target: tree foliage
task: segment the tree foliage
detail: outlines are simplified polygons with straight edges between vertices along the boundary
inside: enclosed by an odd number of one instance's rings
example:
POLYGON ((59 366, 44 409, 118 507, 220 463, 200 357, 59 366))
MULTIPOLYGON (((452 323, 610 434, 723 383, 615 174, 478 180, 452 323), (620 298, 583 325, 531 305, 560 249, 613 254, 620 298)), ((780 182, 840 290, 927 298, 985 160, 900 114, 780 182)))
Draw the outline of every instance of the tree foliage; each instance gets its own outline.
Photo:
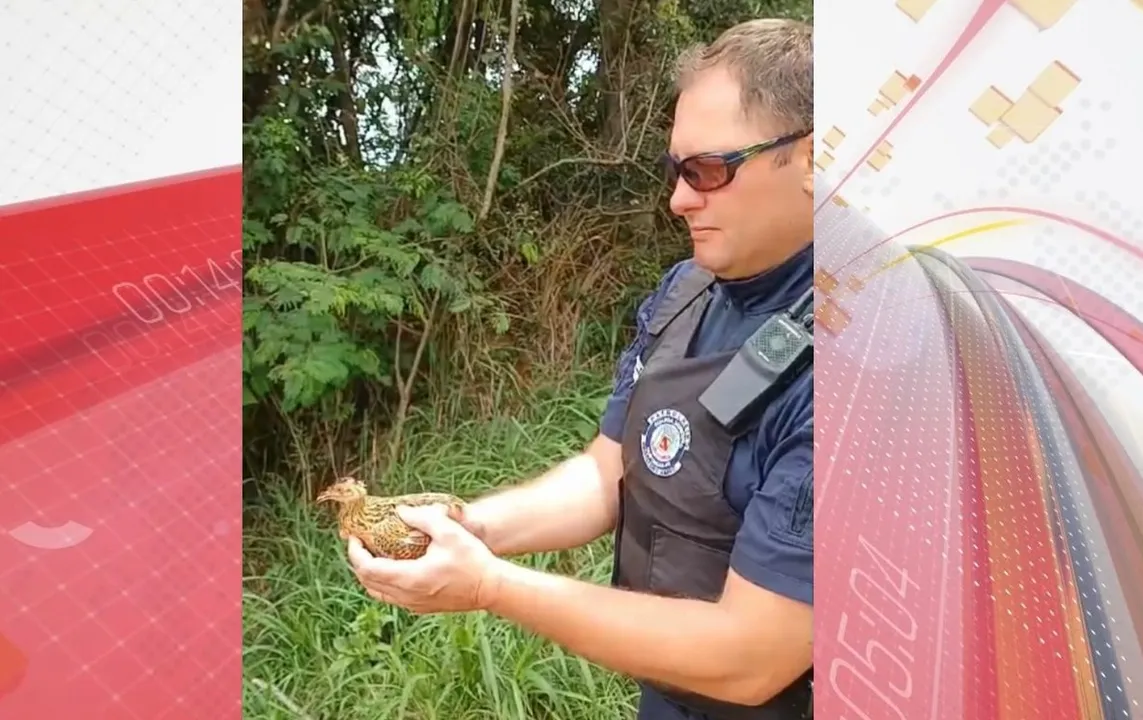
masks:
POLYGON ((360 451, 380 428, 389 438, 374 455, 382 463, 400 449, 400 426, 414 403, 443 412, 470 400, 489 409, 492 388, 524 386, 538 373, 559 373, 597 356, 609 360, 622 339, 615 326, 668 263, 688 252, 681 230, 666 212, 665 190, 655 163, 665 144, 671 105, 670 62, 684 44, 712 38, 735 21, 756 16, 810 17, 809 0, 244 0, 245 305, 244 369, 248 462, 318 456, 335 465, 360 451))

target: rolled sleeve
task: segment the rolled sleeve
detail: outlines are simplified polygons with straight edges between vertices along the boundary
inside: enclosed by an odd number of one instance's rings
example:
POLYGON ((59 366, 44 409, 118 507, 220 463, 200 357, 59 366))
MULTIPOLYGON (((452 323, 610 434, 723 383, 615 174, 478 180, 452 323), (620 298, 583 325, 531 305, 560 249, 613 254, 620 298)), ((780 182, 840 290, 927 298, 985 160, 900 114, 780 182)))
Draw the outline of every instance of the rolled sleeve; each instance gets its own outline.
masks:
POLYGON ((759 458, 758 467, 765 468, 765 477, 745 509, 743 520, 731 557, 731 567, 747 580, 780 595, 813 605, 813 425, 811 419, 780 443, 766 459, 759 458))

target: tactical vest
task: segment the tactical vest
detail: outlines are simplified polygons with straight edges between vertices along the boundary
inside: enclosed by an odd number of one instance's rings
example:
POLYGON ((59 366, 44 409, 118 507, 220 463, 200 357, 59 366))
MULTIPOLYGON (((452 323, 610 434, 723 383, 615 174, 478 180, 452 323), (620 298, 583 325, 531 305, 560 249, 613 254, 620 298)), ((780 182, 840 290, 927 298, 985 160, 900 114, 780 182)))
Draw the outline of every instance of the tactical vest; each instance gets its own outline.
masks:
MULTIPOLYGON (((685 357, 709 303, 714 277, 696 267, 673 283, 648 324, 649 351, 631 394, 622 439, 624 474, 621 483, 613 584, 618 587, 660 595, 718 601, 729 570, 730 554, 742 520, 725 498, 723 481, 737 436, 723 429, 699 404, 698 398, 738 350, 697 358, 685 357)), ((812 716, 812 670, 762 706, 745 706, 667 688, 655 688, 671 701, 708 720, 802 720, 812 716)))

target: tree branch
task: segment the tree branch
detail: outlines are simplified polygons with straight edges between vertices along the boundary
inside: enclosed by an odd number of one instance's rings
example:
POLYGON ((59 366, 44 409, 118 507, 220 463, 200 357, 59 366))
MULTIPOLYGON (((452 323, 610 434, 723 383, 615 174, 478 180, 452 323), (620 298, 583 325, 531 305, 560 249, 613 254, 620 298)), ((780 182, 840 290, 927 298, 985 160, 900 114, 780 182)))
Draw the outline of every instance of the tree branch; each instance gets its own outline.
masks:
POLYGON ((270 33, 269 42, 271 47, 276 46, 280 36, 285 26, 285 22, 289 12, 290 0, 281 0, 278 9, 275 20, 270 33))
POLYGON ((482 206, 477 221, 483 221, 490 211, 504 153, 510 114, 513 91, 512 79, 515 62, 515 46, 520 9, 520 0, 512 0, 510 8, 509 33, 508 41, 505 49, 502 88, 502 109, 492 164, 488 174, 482 206))
POLYGON ((390 437, 388 468, 393 468, 399 459, 403 432, 411 405, 413 387, 423 356, 435 327, 440 296, 438 290, 433 296, 411 363, 408 374, 403 377, 400 368, 400 335, 403 327, 398 323, 397 330, 398 334, 397 338, 394 363, 394 376, 398 392, 398 404, 390 437))

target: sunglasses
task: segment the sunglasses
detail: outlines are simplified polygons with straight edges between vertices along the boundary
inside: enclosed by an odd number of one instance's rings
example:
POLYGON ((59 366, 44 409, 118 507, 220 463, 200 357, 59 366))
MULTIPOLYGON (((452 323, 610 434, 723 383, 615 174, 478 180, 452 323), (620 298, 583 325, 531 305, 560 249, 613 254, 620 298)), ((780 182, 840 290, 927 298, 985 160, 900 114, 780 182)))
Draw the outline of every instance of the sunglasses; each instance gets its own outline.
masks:
POLYGON ((666 171, 668 183, 673 190, 680 177, 694 190, 700 192, 711 192, 729 185, 734 179, 739 169, 747 160, 764 152, 790 144, 812 133, 812 129, 806 130, 774 138, 736 151, 720 153, 704 153, 676 160, 667 152, 662 158, 666 171))

